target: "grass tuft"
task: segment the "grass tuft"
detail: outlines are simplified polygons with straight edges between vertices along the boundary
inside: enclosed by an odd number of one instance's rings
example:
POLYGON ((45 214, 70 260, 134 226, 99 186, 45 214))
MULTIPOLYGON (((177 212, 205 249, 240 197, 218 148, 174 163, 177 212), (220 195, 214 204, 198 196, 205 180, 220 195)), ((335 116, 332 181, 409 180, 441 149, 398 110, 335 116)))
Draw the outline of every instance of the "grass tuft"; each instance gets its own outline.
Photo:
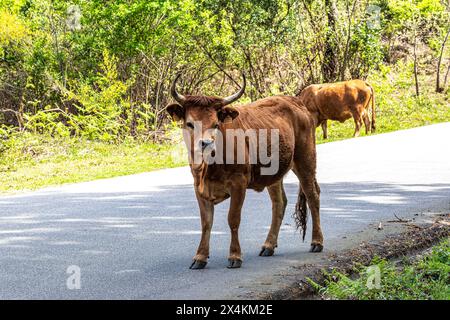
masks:
POLYGON ((321 286, 315 283, 312 284, 322 297, 326 299, 389 300, 450 300, 450 240, 446 239, 432 249, 432 252, 426 255, 415 262, 405 261, 399 264, 376 258, 372 261, 371 267, 361 266, 356 268, 355 272, 356 276, 352 277, 335 271, 326 274, 325 286, 321 286), (374 270, 379 270, 380 282, 378 287, 374 285, 374 270))

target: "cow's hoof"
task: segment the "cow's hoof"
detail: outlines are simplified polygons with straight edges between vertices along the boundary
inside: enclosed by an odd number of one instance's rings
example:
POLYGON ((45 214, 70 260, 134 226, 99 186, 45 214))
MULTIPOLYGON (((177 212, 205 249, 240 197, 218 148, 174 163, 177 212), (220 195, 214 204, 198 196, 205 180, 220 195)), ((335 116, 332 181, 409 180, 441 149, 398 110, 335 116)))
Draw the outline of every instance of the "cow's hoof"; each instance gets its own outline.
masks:
POLYGON ((242 264, 242 261, 240 260, 228 259, 229 263, 227 267, 227 268, 231 269, 236 268, 240 268, 242 264))
POLYGON ((311 246, 309 252, 313 252, 315 253, 322 252, 323 248, 323 245, 319 244, 311 244, 311 246))
POLYGON ((272 249, 263 247, 259 254, 259 256, 272 256, 274 254, 274 250, 272 249))
POLYGON ((189 269, 196 270, 200 269, 204 269, 207 264, 207 262, 202 261, 198 260, 194 260, 191 265, 189 269))

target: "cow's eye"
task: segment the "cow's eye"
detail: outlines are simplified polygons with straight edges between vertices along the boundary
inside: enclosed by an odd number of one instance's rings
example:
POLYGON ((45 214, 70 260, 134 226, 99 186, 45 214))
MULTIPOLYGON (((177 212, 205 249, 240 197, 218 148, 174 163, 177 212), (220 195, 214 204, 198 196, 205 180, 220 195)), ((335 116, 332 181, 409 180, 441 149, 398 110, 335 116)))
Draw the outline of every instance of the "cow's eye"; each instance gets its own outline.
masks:
POLYGON ((193 129, 194 129, 194 124, 192 122, 188 122, 186 125, 188 128, 193 129))

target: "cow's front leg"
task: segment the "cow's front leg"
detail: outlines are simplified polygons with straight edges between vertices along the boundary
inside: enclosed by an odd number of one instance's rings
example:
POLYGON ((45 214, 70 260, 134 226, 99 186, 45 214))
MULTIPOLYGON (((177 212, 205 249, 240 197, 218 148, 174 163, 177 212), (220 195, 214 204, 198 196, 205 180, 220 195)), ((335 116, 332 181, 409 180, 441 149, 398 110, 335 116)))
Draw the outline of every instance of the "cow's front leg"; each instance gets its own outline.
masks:
POLYGON ((209 246, 211 230, 213 223, 214 207, 213 203, 202 198, 197 194, 196 195, 200 210, 202 234, 199 246, 198 247, 197 252, 193 259, 190 269, 202 269, 206 266, 209 255, 209 246))
POLYGON ((231 196, 230 207, 228 215, 228 221, 231 232, 231 236, 230 253, 228 259, 229 263, 228 268, 237 268, 241 267, 242 263, 242 257, 240 245, 238 236, 238 232, 241 218, 241 212, 242 206, 245 198, 246 188, 239 186, 233 188, 231 192, 231 196))

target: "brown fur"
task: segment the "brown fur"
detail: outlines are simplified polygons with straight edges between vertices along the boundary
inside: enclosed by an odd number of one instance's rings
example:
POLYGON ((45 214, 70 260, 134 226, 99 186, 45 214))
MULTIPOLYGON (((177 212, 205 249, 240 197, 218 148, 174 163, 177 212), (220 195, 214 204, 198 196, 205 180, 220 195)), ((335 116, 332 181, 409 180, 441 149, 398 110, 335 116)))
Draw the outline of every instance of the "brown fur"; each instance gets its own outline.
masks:
MULTIPOLYGON (((298 219, 303 219, 301 226, 306 229, 306 201, 310 209, 313 220, 312 249, 316 252, 321 250, 323 241, 319 215, 319 190, 316 177, 315 122, 299 98, 287 96, 279 96, 263 99, 246 105, 234 107, 228 106, 218 108, 212 100, 210 106, 205 105, 206 97, 190 97, 188 103, 168 105, 167 110, 176 120, 176 115, 182 114, 185 130, 187 121, 201 121, 204 134, 206 130, 213 128, 219 123, 219 129, 226 138, 226 129, 279 129, 279 171, 272 175, 261 175, 262 163, 250 164, 247 158, 246 164, 190 164, 194 182, 194 187, 199 206, 202 225, 202 236, 193 264, 200 263, 204 266, 209 255, 209 241, 213 218, 214 206, 227 198, 231 198, 228 219, 231 232, 231 241, 229 258, 231 267, 241 266, 242 256, 238 236, 238 231, 241 218, 241 211, 247 188, 262 192, 267 186, 272 202, 272 224, 260 255, 272 255, 277 244, 277 239, 287 202, 282 182, 284 176, 291 168, 299 179, 302 187, 299 191, 299 201, 304 198, 299 205, 303 213, 298 215, 298 219), (197 105, 191 101, 199 101, 197 105), (219 119, 229 119, 223 122, 219 119)), ((207 139, 214 139, 214 135, 209 135, 207 139)), ((193 158, 192 150, 189 158, 193 158)))
POLYGON ((220 107, 223 103, 223 99, 219 97, 207 96, 198 96, 186 95, 186 100, 184 104, 188 106, 193 106, 207 108, 214 106, 220 107))
POLYGON ((355 122, 355 129, 354 136, 358 136, 363 122, 365 123, 366 134, 375 130, 375 110, 374 93, 373 89, 366 81, 360 80, 352 80, 343 82, 310 85, 301 91, 298 95, 313 116, 317 126, 322 125, 325 140, 327 137, 327 120, 333 120, 343 122, 352 117, 355 122), (370 99, 372 102, 372 125, 370 122, 368 114, 370 106, 370 99))

